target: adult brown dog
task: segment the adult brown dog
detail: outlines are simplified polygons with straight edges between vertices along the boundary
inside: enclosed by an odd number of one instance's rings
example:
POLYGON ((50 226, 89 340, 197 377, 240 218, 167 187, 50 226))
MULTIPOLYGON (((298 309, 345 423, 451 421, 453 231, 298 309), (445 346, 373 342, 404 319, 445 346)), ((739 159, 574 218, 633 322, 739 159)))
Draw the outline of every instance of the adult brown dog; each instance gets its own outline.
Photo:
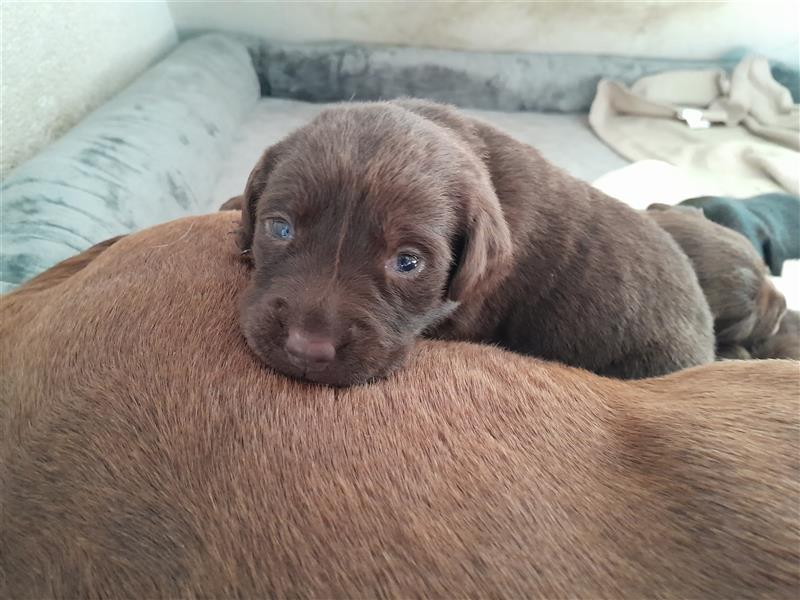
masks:
POLYGON ((226 240, 229 213, 177 221, 123 238, 50 271, 0 302, 1 447, 3 518, 0 522, 4 598, 370 597, 796 598, 800 590, 798 364, 778 361, 719 363, 635 383, 600 378, 587 372, 478 345, 444 342, 421 342, 405 370, 375 384, 342 389, 298 383, 264 368, 248 350, 238 331, 237 300, 249 277, 226 240))
POLYGON ((745 237, 704 217, 702 211, 693 207, 655 204, 648 207, 647 214, 672 236, 691 261, 714 318, 714 328, 719 355, 728 356, 732 347, 750 348, 765 341, 776 332, 786 309, 786 300, 769 279, 766 264, 745 237))
POLYGON ((546 162, 538 152, 495 129, 443 105, 409 100, 383 103, 347 104, 332 108, 266 151, 249 178, 244 195, 239 243, 243 251, 252 253, 255 267, 241 306, 242 329, 252 349, 268 364, 287 374, 329 384, 352 384, 387 374, 403 363, 417 336, 486 342, 613 376, 634 378, 660 374, 714 360, 713 322, 691 266, 673 240, 644 216, 546 162))

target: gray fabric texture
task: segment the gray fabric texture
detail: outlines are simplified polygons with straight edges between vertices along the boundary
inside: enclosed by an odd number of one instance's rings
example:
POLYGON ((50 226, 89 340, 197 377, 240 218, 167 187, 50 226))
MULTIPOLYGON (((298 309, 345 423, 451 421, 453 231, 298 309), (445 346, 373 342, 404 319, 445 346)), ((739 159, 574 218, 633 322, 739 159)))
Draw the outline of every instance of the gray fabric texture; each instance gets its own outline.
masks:
MULTIPOLYGON (((601 76, 629 83, 647 74, 675 68, 732 67, 738 59, 715 62, 678 61, 613 57, 464 52, 350 44, 279 44, 242 36, 210 34, 188 38, 171 54, 42 153, 10 173, 2 185, 2 224, 0 228, 0 291, 6 291, 56 263, 104 239, 178 217, 215 210, 227 198, 242 191, 246 177, 262 150, 315 116, 325 105, 301 103, 380 99, 406 95, 424 97, 474 109, 472 113, 541 150, 546 157, 577 177, 591 180, 628 162, 603 145, 588 129, 585 114, 542 114, 586 112, 601 76)), ((797 71, 773 64, 775 78, 797 93, 797 71)))
MULTIPOLYGON (((731 70, 738 62, 740 53, 715 61, 704 61, 592 55, 474 52, 346 43, 300 44, 268 42, 252 38, 244 38, 249 45, 262 87, 262 95, 319 102, 390 99, 404 95, 428 98, 465 107, 503 111, 588 112, 600 78, 605 78, 631 84, 644 76, 670 70, 721 68, 731 70)), ((800 97, 800 78, 797 65, 774 64, 773 75, 780 83, 792 90, 796 103, 800 97)))
POLYGON ((2 184, 2 244, 0 250, 0 280, 3 292, 58 262, 101 240, 174 218, 206 212, 213 208, 212 190, 218 174, 217 169, 243 116, 258 102, 259 87, 249 53, 242 43, 225 35, 207 35, 182 43, 176 50, 36 157, 11 172, 2 184))
MULTIPOLYGON (((535 147, 548 159, 576 177, 590 181, 608 172, 625 166, 629 163, 603 143, 589 128, 586 114, 549 114, 533 112, 503 112, 466 109, 466 113, 490 123, 518 139, 535 147)), ((275 98, 262 98, 244 120, 236 133, 231 147, 220 169, 221 173, 214 193, 219 205, 232 196, 242 193, 247 177, 263 151, 293 130, 305 124, 330 105, 275 98)))

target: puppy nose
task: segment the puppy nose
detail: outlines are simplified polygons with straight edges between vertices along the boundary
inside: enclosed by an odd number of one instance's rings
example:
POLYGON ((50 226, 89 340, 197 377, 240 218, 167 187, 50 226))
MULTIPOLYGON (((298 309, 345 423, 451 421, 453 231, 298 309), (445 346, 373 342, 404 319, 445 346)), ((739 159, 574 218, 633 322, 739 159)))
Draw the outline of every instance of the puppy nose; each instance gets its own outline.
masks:
POLYGON ((290 328, 289 330, 285 348, 290 355, 305 361, 320 363, 333 361, 336 353, 334 344, 331 338, 323 336, 313 335, 295 328, 290 328))

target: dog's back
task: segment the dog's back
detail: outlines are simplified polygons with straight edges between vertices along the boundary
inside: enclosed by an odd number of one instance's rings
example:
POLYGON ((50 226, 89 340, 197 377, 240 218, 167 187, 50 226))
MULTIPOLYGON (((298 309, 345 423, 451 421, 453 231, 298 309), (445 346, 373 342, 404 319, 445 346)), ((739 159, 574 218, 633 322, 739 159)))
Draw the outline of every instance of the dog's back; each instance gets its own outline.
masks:
POLYGON ((247 276, 226 233, 230 217, 223 214, 170 223, 120 240, 55 285, 5 296, 0 310, 0 361, 3 383, 3 597, 288 597, 709 597, 798 597, 799 533, 798 364, 773 361, 716 364, 641 382, 610 381, 577 370, 470 344, 422 343, 408 368, 378 384, 344 389, 305 385, 275 375, 255 362, 240 337, 234 307, 247 276))

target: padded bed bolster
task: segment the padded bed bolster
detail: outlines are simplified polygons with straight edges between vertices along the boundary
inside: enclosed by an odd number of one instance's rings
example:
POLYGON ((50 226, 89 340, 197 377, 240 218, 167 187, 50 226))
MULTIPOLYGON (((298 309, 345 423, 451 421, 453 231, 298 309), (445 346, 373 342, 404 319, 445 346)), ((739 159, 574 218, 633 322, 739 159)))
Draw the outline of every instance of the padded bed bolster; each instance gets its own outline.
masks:
POLYGON ((75 128, 30 160, 11 172, 2 185, 2 243, 0 247, 0 291, 6 292, 54 264, 102 240, 171 219, 216 209, 217 199, 211 197, 220 164, 227 153, 235 130, 259 98, 259 82, 246 46, 232 37, 210 34, 186 41, 122 92, 82 120, 75 128))

